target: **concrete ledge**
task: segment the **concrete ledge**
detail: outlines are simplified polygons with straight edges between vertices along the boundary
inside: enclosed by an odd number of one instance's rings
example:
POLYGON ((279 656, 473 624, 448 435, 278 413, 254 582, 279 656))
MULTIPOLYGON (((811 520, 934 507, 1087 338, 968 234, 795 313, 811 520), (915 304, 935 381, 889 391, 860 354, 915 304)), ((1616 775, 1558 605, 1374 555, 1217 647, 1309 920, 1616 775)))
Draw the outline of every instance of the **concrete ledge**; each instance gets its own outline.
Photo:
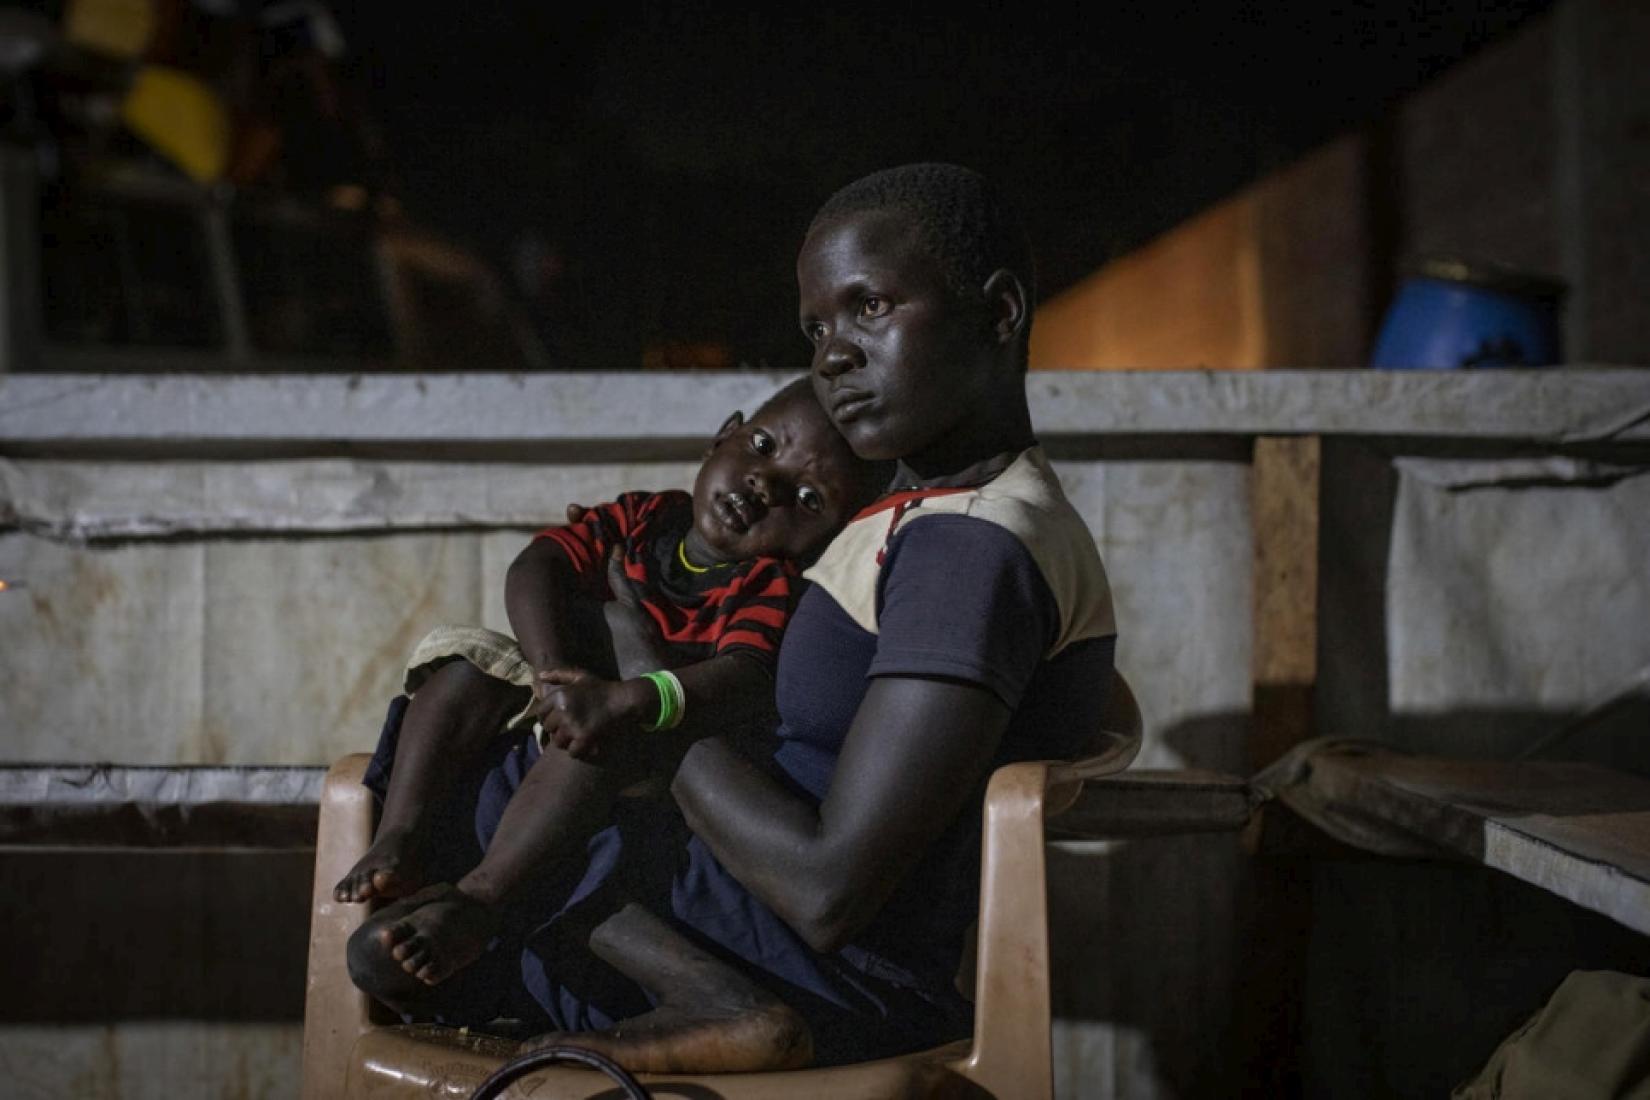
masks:
POLYGON ((272 850, 313 849, 324 768, 315 767, 158 767, 66 764, 0 766, 0 848, 93 848, 195 850, 272 850))
MULTIPOLYGON (((750 409, 795 375, 778 373, 623 373, 294 376, 116 375, 0 375, 0 447, 49 453, 55 448, 144 444, 173 450, 214 443, 305 445, 322 450, 372 444, 589 444, 621 442, 696 447, 732 408, 750 409)), ((1370 435, 1557 442, 1650 440, 1650 369, 1572 367, 1546 370, 1395 372, 1364 370, 1229 372, 1035 372, 1028 381, 1035 421, 1045 437, 1100 435, 1370 435)))

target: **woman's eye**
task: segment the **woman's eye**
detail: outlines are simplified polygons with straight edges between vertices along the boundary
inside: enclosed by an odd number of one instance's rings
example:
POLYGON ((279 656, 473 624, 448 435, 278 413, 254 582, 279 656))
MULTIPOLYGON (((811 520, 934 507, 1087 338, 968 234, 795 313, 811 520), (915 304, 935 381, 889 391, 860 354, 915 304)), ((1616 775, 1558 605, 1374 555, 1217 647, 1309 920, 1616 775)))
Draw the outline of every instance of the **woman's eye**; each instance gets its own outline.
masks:
POLYGON ((823 497, 818 491, 808 486, 801 486, 797 492, 797 499, 799 504, 807 510, 817 513, 823 510, 823 497))
POLYGON ((872 295, 862 299, 860 312, 863 317, 879 317, 885 315, 889 309, 889 304, 887 300, 878 296, 872 295))
POLYGON ((760 455, 767 455, 772 453, 775 447, 774 440, 767 432, 758 430, 751 436, 751 448, 760 455))

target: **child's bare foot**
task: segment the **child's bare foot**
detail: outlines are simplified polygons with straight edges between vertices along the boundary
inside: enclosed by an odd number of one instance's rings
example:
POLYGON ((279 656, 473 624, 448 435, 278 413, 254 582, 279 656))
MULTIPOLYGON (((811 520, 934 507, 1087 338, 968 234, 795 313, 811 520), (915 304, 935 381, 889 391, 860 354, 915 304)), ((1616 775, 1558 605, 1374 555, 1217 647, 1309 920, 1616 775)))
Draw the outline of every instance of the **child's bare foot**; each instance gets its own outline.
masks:
POLYGON ((334 899, 341 902, 360 903, 374 898, 391 899, 404 897, 423 887, 421 859, 417 834, 411 829, 391 829, 380 832, 364 855, 334 888, 334 899))
POLYGON ((425 888, 382 910, 373 917, 379 941, 406 973, 432 986, 452 976, 480 956, 497 930, 498 918, 495 911, 446 882, 425 888))
POLYGON ((801 1015, 723 961, 715 959, 638 904, 631 903, 597 927, 589 937, 592 951, 646 989, 658 1002, 657 1008, 602 1031, 546 1034, 524 1041, 522 1051, 555 1045, 573 1045, 597 1051, 633 1071, 676 1073, 747 1072, 798 1068, 812 1061, 812 1033, 801 1015))

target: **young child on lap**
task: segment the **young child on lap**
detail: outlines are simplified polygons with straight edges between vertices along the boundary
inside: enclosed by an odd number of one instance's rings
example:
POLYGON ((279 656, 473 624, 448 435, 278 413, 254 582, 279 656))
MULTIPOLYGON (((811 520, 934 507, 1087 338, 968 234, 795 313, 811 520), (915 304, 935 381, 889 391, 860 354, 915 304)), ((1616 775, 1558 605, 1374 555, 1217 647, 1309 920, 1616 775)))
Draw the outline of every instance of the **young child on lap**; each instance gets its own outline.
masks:
POLYGON ((578 853, 585 839, 606 821, 614 797, 633 779, 664 768, 695 736, 737 727, 771 712, 773 655, 797 591, 797 564, 811 559, 887 482, 889 467, 856 458, 803 380, 785 387, 746 421, 737 411, 722 425, 705 456, 692 492, 630 493, 585 512, 576 523, 542 532, 517 558, 507 575, 506 607, 516 639, 477 628, 441 628, 422 641, 410 664, 405 713, 387 727, 367 780, 384 801, 374 845, 334 889, 337 900, 403 899, 362 929, 390 950, 404 972, 425 985, 436 985, 476 959, 496 930, 514 893, 549 864, 578 853), (447 835, 471 826, 465 810, 447 806, 505 729, 524 740, 530 723, 542 750, 504 808, 495 834, 473 867, 461 867, 469 839, 447 835), (613 586, 631 590, 656 630, 669 668, 630 679, 616 678, 605 620, 591 607, 616 597, 613 586))

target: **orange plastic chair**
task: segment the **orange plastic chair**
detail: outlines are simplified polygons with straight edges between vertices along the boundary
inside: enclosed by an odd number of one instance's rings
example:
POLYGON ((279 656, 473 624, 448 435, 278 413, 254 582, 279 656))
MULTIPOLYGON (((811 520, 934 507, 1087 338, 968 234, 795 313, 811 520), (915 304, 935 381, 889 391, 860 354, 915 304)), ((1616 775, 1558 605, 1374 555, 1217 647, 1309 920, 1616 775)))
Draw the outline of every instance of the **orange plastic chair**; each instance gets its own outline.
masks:
MULTIPOLYGON (((1076 802, 1084 782, 1125 770, 1138 752, 1143 731, 1139 709, 1126 681, 1115 677, 1100 752, 1081 761, 1017 763, 996 770, 985 799, 973 1039, 894 1058, 822 1069, 719 1075, 637 1075, 658 1097, 871 1100, 916 1097, 1046 1098, 1052 1096, 1053 1082, 1044 823, 1076 802)), ((514 1042, 432 1025, 397 1025, 349 982, 344 963, 345 943, 364 918, 364 907, 333 902, 330 891, 371 842, 373 799, 359 783, 368 757, 354 754, 330 770, 322 797, 315 878, 304 1039, 303 1098, 313 1100, 353 1097, 467 1096, 515 1052, 514 1042)), ((535 1072, 512 1085, 510 1094, 545 1100, 579 1100, 616 1095, 610 1078, 591 1069, 556 1067, 535 1072)))

